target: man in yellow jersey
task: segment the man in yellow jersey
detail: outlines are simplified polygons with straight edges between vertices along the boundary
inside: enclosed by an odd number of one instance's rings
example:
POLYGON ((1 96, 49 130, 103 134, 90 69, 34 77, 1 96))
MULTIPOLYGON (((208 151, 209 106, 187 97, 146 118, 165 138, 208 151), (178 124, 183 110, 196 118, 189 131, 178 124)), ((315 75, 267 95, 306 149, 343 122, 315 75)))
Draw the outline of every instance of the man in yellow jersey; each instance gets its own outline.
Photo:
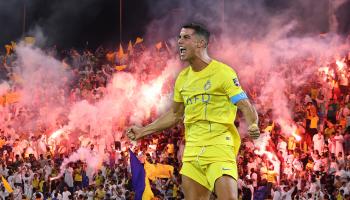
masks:
POLYGON ((240 146, 240 139, 238 131, 234 125, 237 109, 241 110, 248 125, 248 132, 253 139, 259 138, 260 132, 258 126, 258 117, 256 111, 249 101, 245 93, 240 86, 236 73, 232 68, 208 56, 207 50, 210 33, 200 24, 192 23, 183 26, 180 33, 178 40, 180 59, 189 63, 189 66, 179 74, 175 84, 174 93, 174 101, 172 106, 168 112, 152 123, 144 127, 133 126, 128 129, 127 134, 130 139, 136 140, 153 133, 158 132, 170 127, 183 120, 185 127, 185 137, 186 143, 183 158, 183 165, 181 170, 182 178, 182 186, 184 190, 185 200, 192 200, 209 199, 213 191, 220 200, 229 199, 238 199, 237 185, 238 173, 236 161, 236 157, 240 146))

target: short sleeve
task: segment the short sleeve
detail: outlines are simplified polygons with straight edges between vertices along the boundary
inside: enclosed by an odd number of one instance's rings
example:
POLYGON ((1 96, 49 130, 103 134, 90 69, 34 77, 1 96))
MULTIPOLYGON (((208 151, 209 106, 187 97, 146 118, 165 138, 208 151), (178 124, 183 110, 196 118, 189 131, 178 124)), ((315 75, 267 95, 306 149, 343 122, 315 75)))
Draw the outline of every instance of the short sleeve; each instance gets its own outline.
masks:
POLYGON ((224 73, 222 73, 223 80, 222 86, 225 93, 231 100, 234 104, 243 99, 248 99, 247 95, 246 95, 241 86, 238 79, 237 75, 233 69, 228 68, 224 73))
POLYGON ((183 98, 180 92, 183 84, 182 82, 182 78, 179 76, 176 81, 175 83, 174 90, 174 95, 173 100, 176 102, 184 102, 183 98))

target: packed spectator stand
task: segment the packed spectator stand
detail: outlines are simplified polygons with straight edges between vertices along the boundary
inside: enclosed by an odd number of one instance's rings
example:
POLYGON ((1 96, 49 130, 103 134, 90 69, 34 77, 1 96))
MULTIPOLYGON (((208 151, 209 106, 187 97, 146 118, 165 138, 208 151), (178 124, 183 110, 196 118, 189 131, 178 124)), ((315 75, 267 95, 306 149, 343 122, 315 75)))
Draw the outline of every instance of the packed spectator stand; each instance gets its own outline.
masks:
MULTIPOLYGON (((32 125, 30 129, 22 129, 20 124, 26 124, 42 114, 36 109, 47 99, 36 98, 31 105, 23 105, 16 103, 16 92, 21 91, 21 83, 12 68, 16 63, 16 53, 1 54, 0 73, 2 79, 11 85, 1 99, 0 130, 0 173, 10 185, 14 192, 9 193, 3 185, 0 189, 0 199, 48 199, 57 200, 80 199, 114 199, 118 200, 133 199, 128 149, 131 148, 143 162, 168 164, 174 166, 174 171, 170 178, 158 178, 150 182, 155 199, 184 199, 181 189, 181 157, 185 143, 183 126, 180 124, 162 133, 145 138, 136 145, 124 137, 117 141, 113 141, 104 148, 104 160, 97 169, 91 173, 85 161, 70 162, 62 171, 62 163, 82 146, 88 149, 92 155, 97 155, 100 148, 98 142, 77 140, 72 141, 64 137, 60 138, 60 142, 51 146, 45 137, 68 123, 67 112, 63 112, 54 124, 37 123, 32 125)), ((342 58, 342 68, 336 60, 327 66, 327 70, 311 76, 308 83, 298 88, 292 88, 287 91, 294 125, 297 127, 295 135, 284 133, 281 125, 274 121, 270 109, 259 109, 259 126, 263 135, 267 137, 264 153, 257 153, 262 147, 257 145, 248 137, 242 137, 242 144, 237 160, 240 177, 237 181, 239 190, 239 199, 287 199, 338 199, 350 199, 350 89, 349 84, 350 54, 342 58)), ((147 67, 150 63, 154 66, 163 66, 172 55, 165 43, 155 47, 147 61, 138 59, 147 51, 141 42, 126 51, 114 52, 101 47, 94 51, 73 49, 60 51, 53 47, 48 48, 43 51, 61 62, 70 70, 72 79, 62 77, 63 84, 59 88, 61 96, 56 96, 51 100, 58 104, 73 104, 78 101, 86 100, 92 104, 99 101, 106 93, 106 87, 115 73, 126 72, 132 73, 140 70, 144 73, 151 73, 147 67)), ((248 85, 247 92, 252 102, 258 104, 256 97, 260 91, 255 87, 248 85)), ((260 77, 256 82, 266 82, 267 77, 260 77)), ((116 131, 126 127, 116 124, 116 131)), ((50 84, 41 91, 50 90, 50 84)), ((236 125, 241 123, 238 118, 236 125)))

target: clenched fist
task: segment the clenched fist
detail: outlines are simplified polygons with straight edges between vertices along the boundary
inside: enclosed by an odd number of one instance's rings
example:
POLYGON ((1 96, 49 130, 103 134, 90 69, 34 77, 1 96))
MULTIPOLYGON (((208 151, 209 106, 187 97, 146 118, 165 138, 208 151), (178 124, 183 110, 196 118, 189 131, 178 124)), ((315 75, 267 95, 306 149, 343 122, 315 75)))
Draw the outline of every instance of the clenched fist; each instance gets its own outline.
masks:
POLYGON ((130 139, 134 141, 135 141, 143 137, 142 128, 135 126, 131 126, 133 127, 128 128, 126 133, 129 139, 130 139))
POLYGON ((249 134, 252 139, 258 139, 260 135, 260 131, 258 125, 254 123, 252 124, 248 127, 248 132, 249 134))

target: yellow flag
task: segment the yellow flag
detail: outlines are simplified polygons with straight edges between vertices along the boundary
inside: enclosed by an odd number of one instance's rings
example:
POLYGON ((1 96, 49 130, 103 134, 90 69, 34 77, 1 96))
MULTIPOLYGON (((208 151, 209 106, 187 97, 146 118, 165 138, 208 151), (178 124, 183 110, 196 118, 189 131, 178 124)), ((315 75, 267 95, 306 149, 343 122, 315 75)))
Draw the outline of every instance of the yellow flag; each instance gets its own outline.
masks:
POLYGON ((5 140, 1 139, 0 140, 0 148, 4 147, 2 146, 7 142, 5 140))
POLYGON ((138 44, 143 42, 143 38, 139 37, 137 37, 134 45, 138 44))
POLYGON ((6 190, 8 193, 12 193, 13 191, 12 187, 10 185, 6 179, 2 176, 1 175, 2 179, 3 185, 6 190))
POLYGON ((16 46, 16 42, 12 41, 11 40, 11 45, 13 50, 15 50, 16 46))
POLYGON ((272 124, 266 127, 264 131, 266 132, 270 132, 271 133, 274 128, 274 121, 272 124))
POLYGON ((121 71, 125 69, 127 65, 118 65, 116 66, 115 67, 115 68, 117 71, 121 71))
POLYGON ((153 164, 148 163, 150 162, 145 161, 144 166, 144 168, 146 172, 147 177, 152 180, 155 180, 156 177, 154 176, 155 172, 155 165, 153 164))
POLYGON ((171 178, 172 175, 174 170, 174 167, 170 165, 158 164, 157 163, 155 168, 156 170, 155 176, 158 178, 171 178))
POLYGON ((161 47, 162 49, 162 42, 158 42, 155 46, 157 49, 158 51, 161 47))
POLYGON ((25 37, 24 40, 25 43, 28 44, 34 44, 35 42, 35 38, 33 37, 25 37))
POLYGON ((5 45, 6 53, 7 56, 10 55, 12 48, 12 46, 10 45, 5 45))
POLYGON ((115 62, 115 53, 113 52, 108 53, 106 55, 106 59, 110 62, 115 62))
POLYGON ((151 164, 146 161, 144 165, 145 170, 147 175, 149 179, 154 180, 156 179, 154 178, 169 178, 172 176, 174 169, 174 167, 170 165, 158 164, 151 164))
POLYGON ((145 177, 145 188, 142 196, 142 200, 152 200, 154 196, 153 192, 152 192, 149 181, 147 177, 147 174, 145 177))
POLYGON ((11 104, 19 101, 20 99, 20 94, 17 92, 9 92, 11 93, 7 93, 5 96, 6 105, 7 104, 11 104))
POLYGON ((118 49, 117 56, 119 60, 123 59, 124 55, 124 51, 122 46, 120 43, 119 51, 118 49))
POLYGON ((4 96, 0 96, 0 105, 3 106, 5 105, 5 97, 4 96))

